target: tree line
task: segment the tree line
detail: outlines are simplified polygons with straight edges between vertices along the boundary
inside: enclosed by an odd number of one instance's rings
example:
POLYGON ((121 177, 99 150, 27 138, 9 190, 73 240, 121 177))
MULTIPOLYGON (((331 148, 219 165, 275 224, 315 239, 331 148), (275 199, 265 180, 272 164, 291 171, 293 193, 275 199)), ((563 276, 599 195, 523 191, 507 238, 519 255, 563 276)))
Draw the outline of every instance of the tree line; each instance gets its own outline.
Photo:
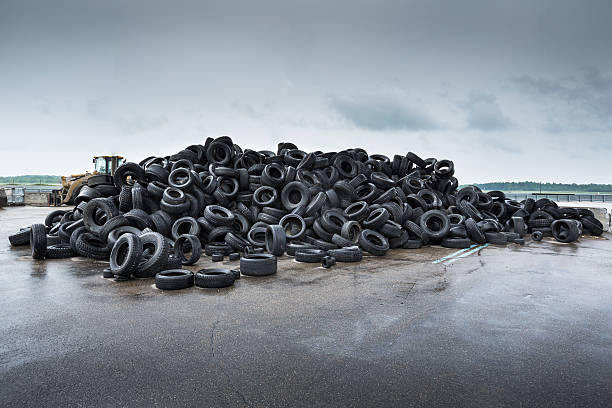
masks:
POLYGON ((61 184, 61 176, 45 175, 22 175, 20 176, 14 176, 0 177, 0 184, 61 184))

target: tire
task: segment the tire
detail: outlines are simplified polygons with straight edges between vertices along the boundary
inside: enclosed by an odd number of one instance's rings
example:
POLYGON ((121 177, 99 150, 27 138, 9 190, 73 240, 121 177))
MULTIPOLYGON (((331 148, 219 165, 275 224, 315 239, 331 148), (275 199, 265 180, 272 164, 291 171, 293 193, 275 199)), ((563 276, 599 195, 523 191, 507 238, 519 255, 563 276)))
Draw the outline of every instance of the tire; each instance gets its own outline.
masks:
POLYGON ((361 225, 356 221, 351 220, 345 223, 342 227, 340 234, 343 238, 355 244, 358 242, 360 234, 362 230, 361 225))
POLYGON ((304 219, 300 215, 294 214, 287 214, 280 219, 279 224, 284 230, 286 235, 286 239, 292 240, 299 239, 303 236, 306 230, 306 225, 304 219))
POLYGON ((570 243, 575 241, 579 239, 580 233, 577 224, 572 220, 563 219, 561 220, 556 220, 551 224, 552 234, 555 239, 560 242, 566 243, 570 243))
POLYGON ((321 265, 325 268, 329 268, 335 265, 336 263, 336 258, 335 258, 332 256, 324 256, 321 261, 321 265))
POLYGON ((441 242, 441 246, 449 248, 468 248, 471 246, 471 242, 469 238, 444 238, 441 242))
POLYGON ((111 268, 105 268, 103 271, 103 275, 102 273, 103 278, 113 278, 115 277, 111 270, 111 268))
POLYGON ((505 235, 499 232, 486 232, 485 235, 486 242, 491 244, 498 245, 506 245, 508 241, 505 235))
POLYGON ((46 255, 47 247, 47 238, 45 226, 44 224, 33 224, 30 228, 30 238, 29 240, 31 244, 31 254, 34 259, 44 259, 46 255))
POLYGON ((484 234, 477 225, 475 220, 471 218, 466 218, 465 222, 465 226, 467 231, 468 236, 472 241, 477 243, 482 244, 486 243, 486 238, 484 234))
POLYGON ((130 186, 124 185, 126 186, 122 186, 120 191, 119 198, 119 210, 122 212, 127 212, 132 209, 133 205, 132 204, 132 192, 131 194, 132 187, 130 186))
POLYGON ((294 242, 288 244, 286 250, 287 255, 291 256, 295 256, 296 251, 302 249, 315 249, 317 248, 313 245, 307 243, 294 241, 294 242))
POLYGON ((204 210, 204 218, 214 226, 231 226, 234 221, 234 214, 228 209, 224 207, 217 205, 207 205, 204 210))
POLYGON ((198 237, 194 235, 186 234, 178 236, 174 245, 174 252, 175 256, 181 260, 182 265, 193 265, 200 259, 202 251, 201 243, 198 237), (190 254, 187 256, 188 252, 190 254))
POLYGON ((341 236, 342 235, 337 234, 333 234, 331 241, 338 246, 342 248, 345 247, 350 247, 355 245, 355 242, 346 239, 341 236))
POLYGON ((133 274, 135 277, 142 278, 146 278, 156 276, 167 263, 169 251, 169 246, 165 238, 161 234, 153 232, 141 234, 140 238, 143 245, 143 253, 148 249, 151 254, 148 258, 143 255, 141 261, 133 274))
POLYGON ((101 199, 97 198, 88 202, 83 212, 83 218, 84 224, 91 233, 99 234, 102 230, 103 225, 99 225, 96 221, 95 214, 97 210, 101 210, 106 216, 107 221, 120 214, 112 201, 108 199, 101 199))
POLYGON ((48 227, 52 227, 54 225, 58 223, 66 212, 65 210, 54 210, 45 217, 44 225, 48 227))
POLYGON ((107 236, 106 243, 107 241, 107 247, 112 248, 121 235, 128 233, 134 234, 140 236, 142 232, 141 230, 133 226, 125 225, 126 226, 121 226, 111 230, 107 236))
POLYGON ((283 255, 286 249, 286 234, 284 229, 279 225, 269 225, 266 230, 266 250, 270 253, 276 256, 280 256, 283 255))
POLYGON ((152 221, 151 218, 144 210, 135 208, 128 212, 123 215, 129 222, 132 225, 142 230, 146 228, 151 228, 155 226, 152 221))
POLYGON ((304 206, 308 205, 311 199, 310 191, 304 183, 300 181, 292 181, 284 186, 281 192, 281 203, 287 211, 291 211, 298 207, 304 206))
POLYGON ((102 241, 95 235, 91 233, 87 233, 80 234, 76 240, 76 251, 79 255, 87 257, 98 260, 108 260, 110 255, 111 250, 107 248, 106 243, 102 241))
POLYGON ((588 215, 582 217, 580 221, 582 222, 583 228, 591 233, 591 235, 597 236, 601 236, 603 233, 603 224, 593 216, 588 215))
POLYGON ((136 271, 141 261, 143 253, 143 246, 139 237, 134 234, 127 233, 120 236, 112 248, 110 256, 110 268, 114 275, 128 277, 136 271))
POLYGON ((130 221, 122 215, 119 215, 112 218, 105 223, 102 227, 99 234, 100 238, 108 243, 108 236, 110 232, 120 227, 127 226, 130 224, 130 221))
POLYGON ((358 201, 351 204, 344 209, 343 215, 348 219, 352 221, 357 221, 359 222, 365 219, 368 215, 369 211, 369 207, 367 201, 358 201))
POLYGON ((543 238, 544 234, 540 231, 534 231, 532 234, 532 240, 535 241, 541 241, 543 238))
POLYGON ((381 234, 376 231, 368 229, 366 229, 361 232, 359 240, 359 244, 362 249, 368 252, 373 255, 378 256, 384 256, 389 249, 389 244, 386 238, 381 234))
POLYGON ((155 275, 155 284, 158 289, 167 290, 178 290, 188 288, 194 285, 194 275, 191 271, 180 269, 171 269, 159 272, 155 275))
POLYGON ((295 254, 295 260, 299 262, 312 263, 320 263, 323 257, 326 256, 326 251, 319 249, 298 249, 295 254))
POLYGON ((368 214, 368 216, 362 223, 365 228, 374 230, 379 228, 383 225, 388 221, 390 217, 390 213, 384 208, 378 208, 368 214))
POLYGON ((17 246, 28 245, 30 242, 30 234, 31 228, 29 227, 23 229, 16 233, 9 236, 9 241, 12 247, 13 246, 17 246))
POLYGON ((195 218, 187 216, 177 219, 174 223, 171 229, 171 235, 174 240, 176 240, 182 235, 186 234, 194 236, 199 236, 200 232, 200 226, 195 218))
POLYGON ((351 246, 353 247, 349 247, 331 250, 327 251, 328 255, 333 257, 339 262, 360 262, 363 256, 362 251, 359 247, 355 246, 351 246))
POLYGON ((52 245, 47 247, 46 256, 47 259, 60 259, 73 257, 74 253, 71 248, 69 244, 64 243, 60 244, 52 245))
POLYGON ((265 276, 275 274, 277 271, 277 259, 274 255, 268 254, 252 254, 243 256, 240 261, 240 270, 241 274, 249 276, 265 276))
POLYGON ((234 284, 235 279, 235 275, 231 271, 226 269, 212 268, 208 268, 199 270, 195 275, 195 286, 203 288, 222 288, 230 286, 234 284))

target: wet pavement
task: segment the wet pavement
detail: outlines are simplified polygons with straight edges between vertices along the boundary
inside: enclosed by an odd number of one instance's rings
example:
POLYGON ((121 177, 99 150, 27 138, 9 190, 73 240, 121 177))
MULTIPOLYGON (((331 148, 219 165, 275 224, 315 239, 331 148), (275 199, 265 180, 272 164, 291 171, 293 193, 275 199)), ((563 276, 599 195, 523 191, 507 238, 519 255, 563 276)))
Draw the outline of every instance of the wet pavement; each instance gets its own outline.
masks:
MULTIPOLYGON (((326 406, 514 406, 610 406, 612 393, 612 244, 608 237, 583 239, 577 244, 528 241, 525 246, 487 247, 452 262, 431 263, 455 251, 439 247, 393 251, 384 258, 367 257, 359 264, 339 264, 330 270, 281 258, 277 275, 263 278, 243 277, 230 289, 191 289, 166 293, 155 288, 152 279, 118 283, 100 276, 107 263, 81 259, 32 261, 28 247, 11 248, 6 237, 19 227, 41 221, 50 208, 21 208, 0 209, 0 406, 8 406, 326 406)), ((192 271, 211 264, 203 259, 192 271)), ((234 267, 239 262, 223 262, 234 267)))

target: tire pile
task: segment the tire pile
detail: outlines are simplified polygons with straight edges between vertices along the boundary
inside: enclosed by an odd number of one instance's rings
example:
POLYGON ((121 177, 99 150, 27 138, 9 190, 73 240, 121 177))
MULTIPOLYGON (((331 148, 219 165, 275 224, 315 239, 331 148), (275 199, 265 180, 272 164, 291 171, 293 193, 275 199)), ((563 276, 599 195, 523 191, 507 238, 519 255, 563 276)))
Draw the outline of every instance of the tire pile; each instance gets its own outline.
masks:
POLYGON ((203 145, 192 145, 171 156, 146 158, 139 163, 125 163, 118 168, 114 177, 103 175, 91 177, 76 198, 74 210, 57 210, 48 215, 43 224, 34 224, 9 237, 12 245, 30 245, 35 259, 81 256, 110 261, 110 269, 104 273, 119 280, 155 277, 159 288, 174 289, 195 283, 206 288, 233 283, 237 273, 223 269, 204 270, 194 274, 180 267, 197 263, 203 252, 217 262, 227 256, 232 260, 241 259, 241 274, 268 275, 276 272, 276 258, 286 253, 301 262, 319 263, 328 269, 338 262, 360 262, 364 251, 379 257, 394 248, 416 249, 428 244, 453 248, 469 248, 473 243, 503 245, 509 243, 524 244, 524 236, 531 232, 535 241, 549 235, 562 242, 574 242, 583 234, 602 235, 603 226, 588 209, 559 207, 548 199, 516 201, 508 199, 499 191, 483 192, 476 186, 459 187, 452 160, 422 159, 413 153, 388 157, 376 154, 371 155, 359 148, 330 153, 301 151, 293 143, 280 143, 276 152, 242 149, 226 136, 210 139, 203 145))

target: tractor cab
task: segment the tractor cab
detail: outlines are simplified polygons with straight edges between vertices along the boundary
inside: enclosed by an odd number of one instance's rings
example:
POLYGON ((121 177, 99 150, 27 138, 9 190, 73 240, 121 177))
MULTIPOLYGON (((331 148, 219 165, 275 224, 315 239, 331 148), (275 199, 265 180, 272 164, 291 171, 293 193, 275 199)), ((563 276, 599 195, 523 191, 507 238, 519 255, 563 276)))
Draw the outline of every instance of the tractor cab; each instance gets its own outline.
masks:
POLYGON ((104 174, 113 176, 116 170, 119 166, 125 162, 125 158, 121 156, 94 156, 93 160, 94 166, 94 170, 99 174, 104 174))

